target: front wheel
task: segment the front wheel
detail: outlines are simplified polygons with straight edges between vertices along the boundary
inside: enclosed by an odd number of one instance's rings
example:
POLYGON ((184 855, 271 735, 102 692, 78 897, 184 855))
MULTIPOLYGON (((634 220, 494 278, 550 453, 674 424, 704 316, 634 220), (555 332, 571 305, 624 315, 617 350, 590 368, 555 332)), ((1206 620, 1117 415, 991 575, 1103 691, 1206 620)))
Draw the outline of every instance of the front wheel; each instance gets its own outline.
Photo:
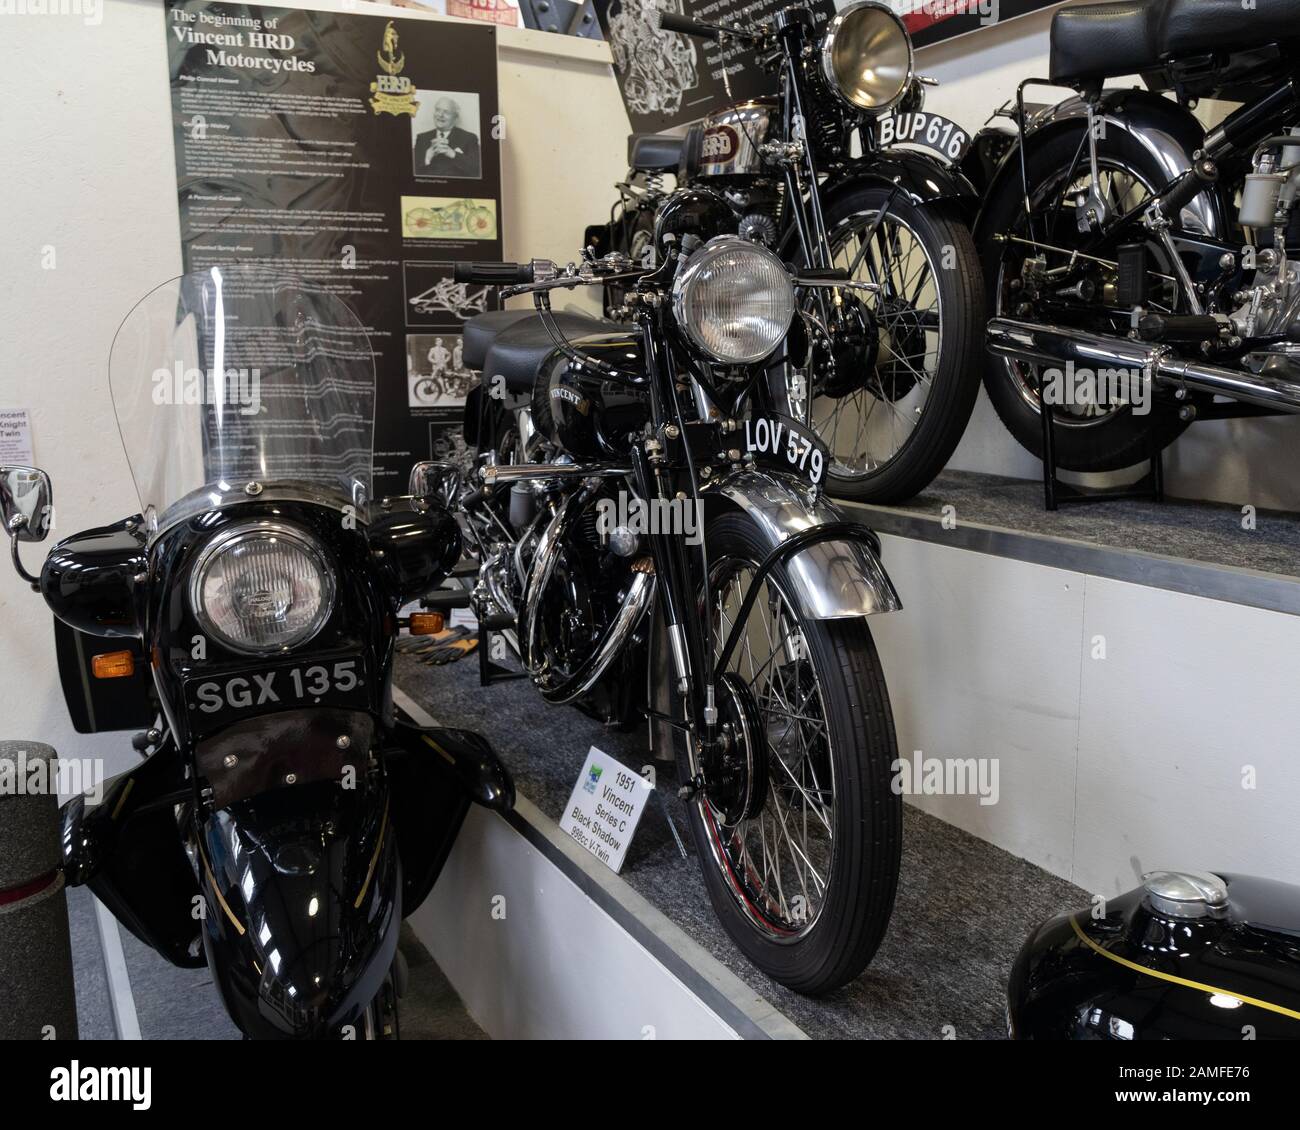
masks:
MULTIPOLYGON (((792 990, 813 996, 828 993, 858 976, 878 948, 891 916, 900 866, 902 805, 891 785, 896 748, 892 716, 882 668, 864 618, 821 622, 803 616, 786 571, 778 567, 763 582, 717 690, 719 721, 728 748, 707 787, 690 804, 690 823, 712 905, 731 938, 761 971, 792 990)), ((706 534, 711 564, 710 609, 715 657, 719 655, 768 547, 746 516, 731 514, 710 522, 706 534)), ((679 773, 687 780, 698 770, 689 750, 678 748, 679 773)))
POLYGON ((840 308, 827 310, 836 344, 823 352, 813 379, 811 424, 827 444, 832 458, 828 486, 830 493, 858 502, 889 504, 904 502, 926 488, 944 467, 960 441, 978 393, 985 312, 982 277, 972 234, 953 210, 944 204, 915 205, 900 193, 890 205, 890 191, 866 185, 837 195, 828 205, 825 216, 833 266, 847 270, 854 280, 875 284, 877 291, 846 291, 840 308))

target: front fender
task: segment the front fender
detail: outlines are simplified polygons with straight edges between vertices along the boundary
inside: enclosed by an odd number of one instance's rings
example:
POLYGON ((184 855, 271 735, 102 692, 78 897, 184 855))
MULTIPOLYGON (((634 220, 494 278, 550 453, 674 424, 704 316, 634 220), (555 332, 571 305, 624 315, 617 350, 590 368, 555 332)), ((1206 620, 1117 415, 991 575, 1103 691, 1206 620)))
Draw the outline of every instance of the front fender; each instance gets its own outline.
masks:
POLYGON ((913 204, 920 206, 941 201, 954 202, 973 214, 979 203, 979 196, 968 178, 958 169, 925 152, 903 149, 886 149, 861 158, 850 165, 847 175, 828 186, 826 200, 828 205, 839 194, 865 184, 877 184, 887 188, 898 187, 905 193, 913 204))
MULTIPOLYGON (((1151 156, 1171 183, 1192 167, 1193 154, 1204 144, 1204 128, 1190 112, 1169 99, 1143 90, 1117 90, 1106 93, 1100 118, 1106 130, 1127 134, 1151 156)), ((1029 120, 1026 136, 1026 147, 1040 145, 1062 132, 1083 130, 1087 123, 1087 104, 1076 96, 1037 113, 1029 120)), ((1229 226, 1223 201, 1219 193, 1203 192, 1183 209, 1184 226, 1214 238, 1225 238, 1229 226), (1194 219, 1191 225, 1186 224, 1189 212, 1194 219)), ((983 195, 984 209, 1005 190, 1021 196, 1020 145, 1018 136, 1013 135, 983 195)), ((975 221, 975 238, 980 245, 991 233, 985 231, 983 209, 975 221)))
MULTIPOLYGON (((881 561, 875 535, 863 525, 861 538, 845 538, 816 543, 794 554, 786 567, 803 615, 816 620, 847 619, 901 610, 902 603, 881 561)), ((786 478, 751 469, 741 469, 709 482, 700 490, 708 519, 715 513, 738 511, 748 515, 773 550, 793 535, 814 526, 845 520, 835 505, 786 478)))
POLYGON ((349 789, 327 780, 270 791, 214 812, 195 829, 195 847, 204 906, 202 937, 212 975, 229 1013, 245 1035, 263 1039, 336 1037, 344 1025, 359 1025, 364 1008, 377 996, 395 957, 401 916, 401 869, 391 824, 389 790, 381 782, 367 781, 349 789))

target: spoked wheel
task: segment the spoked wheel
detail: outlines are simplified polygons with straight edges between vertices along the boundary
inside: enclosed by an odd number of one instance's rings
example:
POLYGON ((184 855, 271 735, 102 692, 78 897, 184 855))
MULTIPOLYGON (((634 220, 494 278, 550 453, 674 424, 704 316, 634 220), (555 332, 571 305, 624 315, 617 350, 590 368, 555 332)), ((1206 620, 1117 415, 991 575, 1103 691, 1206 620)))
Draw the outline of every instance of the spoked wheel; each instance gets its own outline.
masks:
MULTIPOLYGON (((749 959, 769 976, 796 991, 811 995, 825 994, 857 976, 880 945, 892 911, 901 851, 901 798, 890 789, 896 738, 883 673, 865 620, 817 621, 803 617, 783 569, 776 569, 762 582, 726 671, 717 685, 718 718, 728 747, 707 788, 691 802, 691 824, 710 899, 724 927, 749 959)), ((712 570, 711 616, 716 662, 767 549, 747 517, 728 514, 710 523, 707 534, 712 570)), ((690 750, 679 749, 679 769, 685 779, 698 771, 690 750)))
POLYGON ((820 352, 812 390, 811 424, 830 448, 829 491, 859 502, 901 503, 925 488, 941 470, 959 442, 977 395, 984 316, 982 281, 972 236, 959 219, 938 206, 916 207, 900 195, 879 218, 890 197, 884 189, 870 187, 844 194, 829 205, 826 220, 835 267, 847 270, 854 280, 876 284, 879 290, 845 292, 843 304, 831 319, 838 324, 836 347, 820 352))
MULTIPOLYGON (((1124 339, 1130 331, 1129 313, 1115 311, 1105 297, 1114 280, 1096 269, 1083 281, 1097 294, 1093 300, 1039 283, 1034 294, 1026 285, 1026 267, 1033 256, 1044 257, 1038 276, 1069 263, 1069 254, 1088 245, 1092 237, 1079 231, 1079 200, 1091 187, 1086 159, 1077 166, 1082 135, 1074 131, 1054 137, 1027 156, 1036 248, 1016 241, 1030 237, 1018 175, 988 206, 981 230, 1017 238, 1004 241, 984 240, 981 251, 990 304, 997 315, 1029 321, 1047 321, 1124 339)), ((1061 468, 1082 472, 1119 470, 1151 457, 1153 428, 1157 451, 1173 441, 1187 427, 1168 406, 1154 405, 1155 419, 1136 413, 1126 399, 1095 394, 1072 398, 1072 403, 1052 403, 1057 461, 1061 468)), ((988 357, 984 380, 991 402, 1010 432, 1029 451, 1042 458, 1043 377, 1052 367, 1001 357, 988 357)), ((1168 179, 1154 158, 1127 136, 1117 131, 1099 142, 1098 169, 1103 201, 1112 214, 1124 215, 1155 195, 1153 187, 1168 179)), ((1187 313, 1173 286, 1174 267, 1161 247, 1139 225, 1113 242, 1147 242, 1151 261, 1165 278, 1153 274, 1152 310, 1187 313)), ((1091 249, 1100 258, 1114 258, 1114 246, 1091 249)))

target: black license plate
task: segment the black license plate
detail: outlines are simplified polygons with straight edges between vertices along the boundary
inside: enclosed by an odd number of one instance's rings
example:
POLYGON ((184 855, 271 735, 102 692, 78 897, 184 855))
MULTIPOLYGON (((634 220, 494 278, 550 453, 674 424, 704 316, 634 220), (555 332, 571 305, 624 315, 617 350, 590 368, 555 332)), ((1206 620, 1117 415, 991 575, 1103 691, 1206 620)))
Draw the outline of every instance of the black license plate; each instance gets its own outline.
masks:
POLYGON ((828 469, 829 455, 827 445, 812 431, 791 417, 776 412, 749 419, 744 422, 743 438, 746 452, 754 457, 756 463, 794 475, 810 485, 819 486, 823 483, 828 469))
POLYGON ((190 719, 205 733, 251 715, 304 706, 325 705, 342 708, 365 708, 370 701, 365 682, 367 673, 364 661, 358 655, 327 658, 315 658, 187 679, 183 687, 190 719))
POLYGON ((893 114, 884 118, 880 124, 879 140, 882 147, 894 145, 917 145, 931 150, 953 163, 959 163, 970 144, 970 137, 960 126, 945 117, 921 111, 893 114))

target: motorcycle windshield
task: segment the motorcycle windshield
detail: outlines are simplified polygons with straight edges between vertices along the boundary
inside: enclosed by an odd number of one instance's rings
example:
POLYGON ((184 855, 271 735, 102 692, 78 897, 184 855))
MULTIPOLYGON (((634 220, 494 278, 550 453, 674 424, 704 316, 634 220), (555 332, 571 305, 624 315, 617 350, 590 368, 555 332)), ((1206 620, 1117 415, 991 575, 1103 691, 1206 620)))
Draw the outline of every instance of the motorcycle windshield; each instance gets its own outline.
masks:
POLYGON ((365 328, 342 299, 309 283, 255 267, 223 266, 181 276, 155 289, 133 308, 115 335, 108 369, 114 410, 150 537, 196 514, 249 500, 295 499, 333 507, 366 522, 371 495, 375 379, 373 355, 365 328))

